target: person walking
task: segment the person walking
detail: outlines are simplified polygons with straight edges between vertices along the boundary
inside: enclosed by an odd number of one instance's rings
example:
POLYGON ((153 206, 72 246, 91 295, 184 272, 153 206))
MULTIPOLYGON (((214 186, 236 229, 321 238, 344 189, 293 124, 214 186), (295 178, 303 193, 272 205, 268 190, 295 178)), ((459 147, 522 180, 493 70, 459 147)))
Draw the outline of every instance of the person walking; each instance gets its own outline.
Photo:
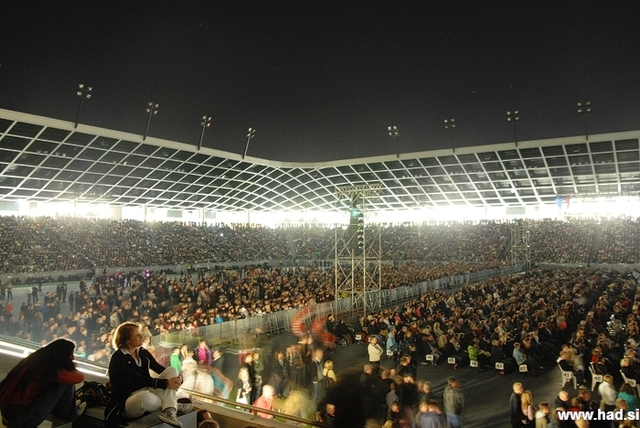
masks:
POLYGON ((463 428, 463 422, 461 414, 465 406, 465 394, 459 385, 459 381, 454 377, 448 377, 448 385, 445 389, 443 395, 443 405, 445 414, 446 414, 449 425, 454 428, 463 428))

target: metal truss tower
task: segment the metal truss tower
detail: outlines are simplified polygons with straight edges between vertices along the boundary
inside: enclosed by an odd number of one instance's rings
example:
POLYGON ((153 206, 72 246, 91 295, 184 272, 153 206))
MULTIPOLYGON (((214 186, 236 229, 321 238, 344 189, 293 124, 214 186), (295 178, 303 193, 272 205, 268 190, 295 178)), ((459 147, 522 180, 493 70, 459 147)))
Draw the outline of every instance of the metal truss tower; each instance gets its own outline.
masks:
POLYGON ((339 187, 336 193, 337 205, 342 208, 348 207, 349 222, 346 229, 339 225, 335 227, 334 264, 335 290, 336 301, 335 308, 338 313, 338 299, 340 299, 340 311, 353 315, 368 314, 380 308, 381 272, 381 266, 382 254, 380 225, 368 226, 369 215, 368 208, 377 201, 381 187, 379 183, 339 187))
POLYGON ((513 223, 511 230, 511 257, 513 265, 522 264, 529 268, 531 263, 530 252, 530 247, 531 243, 530 238, 530 233, 528 221, 521 219, 513 223))

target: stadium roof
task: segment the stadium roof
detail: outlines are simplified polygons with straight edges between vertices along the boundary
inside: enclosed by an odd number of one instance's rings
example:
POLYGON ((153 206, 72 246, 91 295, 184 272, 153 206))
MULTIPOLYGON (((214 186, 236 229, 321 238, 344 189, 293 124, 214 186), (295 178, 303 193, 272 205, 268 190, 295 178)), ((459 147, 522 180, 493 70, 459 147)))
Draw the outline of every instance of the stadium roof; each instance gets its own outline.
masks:
POLYGON ((188 144, 137 135, 79 124, 76 130, 70 122, 0 109, 0 202, 22 200, 48 202, 73 200, 90 203, 104 203, 116 206, 135 205, 191 210, 200 209, 215 211, 330 211, 344 206, 348 201, 337 202, 337 191, 345 186, 380 185, 379 196, 370 210, 396 210, 444 206, 521 206, 555 202, 557 196, 615 196, 637 194, 640 190, 639 131, 572 137, 441 150, 315 163, 290 163, 247 157, 243 160, 241 155, 188 144))

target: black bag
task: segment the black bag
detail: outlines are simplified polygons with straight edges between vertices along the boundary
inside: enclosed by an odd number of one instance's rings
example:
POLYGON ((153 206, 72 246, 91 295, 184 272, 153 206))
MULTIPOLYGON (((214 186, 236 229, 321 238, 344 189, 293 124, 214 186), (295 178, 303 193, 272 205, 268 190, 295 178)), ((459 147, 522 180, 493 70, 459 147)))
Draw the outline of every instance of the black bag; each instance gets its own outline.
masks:
POLYGON ((322 380, 322 386, 325 390, 331 388, 335 383, 335 381, 331 378, 327 376, 328 374, 328 372, 327 371, 327 375, 324 376, 322 380))
POLYGON ((92 381, 85 381, 81 387, 76 392, 76 400, 87 403, 87 407, 91 407, 100 405, 105 406, 107 405, 111 397, 111 392, 110 385, 106 386, 98 382, 92 381))

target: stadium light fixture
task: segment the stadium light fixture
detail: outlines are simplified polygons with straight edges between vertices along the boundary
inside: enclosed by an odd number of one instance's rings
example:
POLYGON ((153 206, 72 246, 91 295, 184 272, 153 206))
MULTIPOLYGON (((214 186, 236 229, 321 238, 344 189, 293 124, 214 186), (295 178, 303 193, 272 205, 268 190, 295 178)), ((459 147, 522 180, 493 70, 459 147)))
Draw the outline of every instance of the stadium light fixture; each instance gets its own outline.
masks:
POLYGON ((397 138, 401 135, 397 126, 388 126, 388 133, 393 139, 396 151, 397 158, 399 158, 399 151, 397 142, 397 138))
POLYGON ((76 118, 74 124, 74 129, 78 127, 79 122, 79 118, 81 110, 84 100, 89 100, 92 96, 92 87, 82 83, 78 85, 76 93, 79 99, 78 109, 77 111, 76 118))
POLYGON ((148 132, 150 125, 151 118, 152 116, 157 114, 159 109, 159 103, 149 102, 147 104, 146 111, 148 115, 148 116, 144 133, 143 137, 143 141, 145 141, 148 134, 148 132))
POLYGON ((212 117, 204 115, 201 119, 200 124, 200 125, 202 129, 199 141, 197 148, 197 151, 199 151, 202 145, 206 127, 207 128, 210 127, 211 123, 212 117))
POLYGON ((578 102, 577 105, 577 113, 580 115, 584 115, 585 123, 585 132, 586 140, 590 139, 589 138, 588 125, 588 117, 590 112, 591 114, 591 105, 592 107, 591 101, 588 101, 584 102, 578 102))
POLYGON ((247 140, 244 152, 242 156, 242 160, 243 159, 245 158, 247 154, 250 141, 255 137, 255 134, 256 130, 250 127, 247 131, 247 140))
POLYGON ((455 150, 454 131, 456 127, 456 123, 454 118, 449 118, 451 119, 445 119, 444 121, 444 125, 445 129, 449 130, 451 134, 451 136, 452 148, 455 153, 455 150))
POLYGON ((507 118, 507 122, 511 122, 513 124, 514 136, 514 140, 516 147, 518 143, 517 136, 517 127, 516 125, 520 118, 519 117, 519 113, 518 109, 513 111, 507 111, 506 114, 507 118))

